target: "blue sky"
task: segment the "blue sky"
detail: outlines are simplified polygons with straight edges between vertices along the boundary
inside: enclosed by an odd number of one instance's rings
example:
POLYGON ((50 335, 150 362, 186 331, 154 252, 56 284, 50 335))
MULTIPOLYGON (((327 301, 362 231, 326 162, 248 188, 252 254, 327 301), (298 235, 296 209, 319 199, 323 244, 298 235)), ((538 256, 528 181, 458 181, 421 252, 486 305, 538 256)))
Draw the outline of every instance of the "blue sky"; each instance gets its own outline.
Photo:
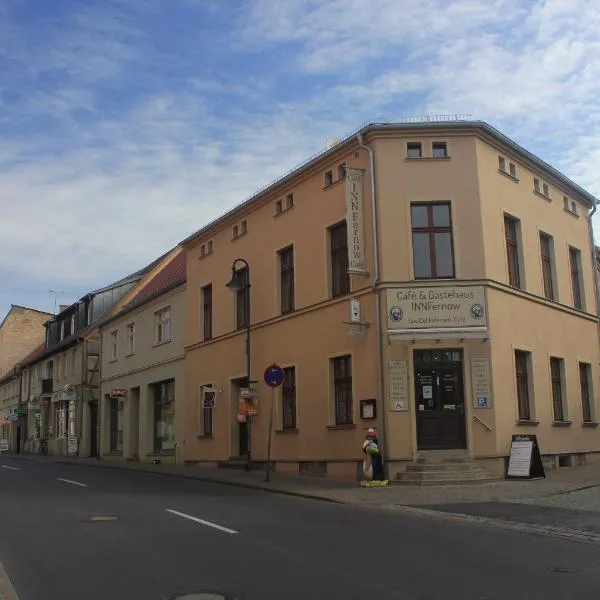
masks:
POLYGON ((0 0, 0 319, 12 302, 51 311, 55 301, 66 304, 143 266, 212 219, 324 147, 327 136, 343 136, 368 121, 400 120, 409 115, 459 113, 489 122, 600 197, 600 14, 594 1, 577 0, 0 0))

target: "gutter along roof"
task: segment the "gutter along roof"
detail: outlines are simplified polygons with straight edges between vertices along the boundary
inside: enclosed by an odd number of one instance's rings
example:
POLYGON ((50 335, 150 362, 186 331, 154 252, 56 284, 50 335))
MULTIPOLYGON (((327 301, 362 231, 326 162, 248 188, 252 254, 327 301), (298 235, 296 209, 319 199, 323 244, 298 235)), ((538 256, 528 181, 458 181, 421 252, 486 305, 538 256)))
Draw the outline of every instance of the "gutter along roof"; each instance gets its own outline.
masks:
POLYGON ((300 165, 258 191, 249 198, 223 214, 183 240, 180 245, 187 247, 193 246, 197 239, 212 231, 235 215, 243 211, 256 203, 263 201, 271 194, 284 187, 297 176, 322 162, 331 156, 355 145, 355 139, 357 135, 367 136, 371 134, 430 130, 435 132, 446 130, 471 132, 487 141, 492 141, 507 149, 535 167, 549 172, 565 187, 573 191, 591 208, 598 203, 598 199, 550 165, 539 158, 503 134, 495 128, 483 121, 456 121, 415 122, 411 123, 370 123, 350 134, 334 146, 316 154, 300 165))

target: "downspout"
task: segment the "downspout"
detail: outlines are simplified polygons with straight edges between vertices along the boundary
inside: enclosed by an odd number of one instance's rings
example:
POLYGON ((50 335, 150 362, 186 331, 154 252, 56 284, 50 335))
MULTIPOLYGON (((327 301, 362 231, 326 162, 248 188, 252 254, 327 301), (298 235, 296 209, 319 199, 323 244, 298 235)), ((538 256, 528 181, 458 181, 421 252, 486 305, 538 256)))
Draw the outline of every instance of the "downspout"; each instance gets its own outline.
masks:
POLYGON ((596 247, 594 241, 594 237, 592 223, 592 218, 597 209, 597 204, 594 204, 591 210, 588 214, 588 225, 592 255, 592 263, 594 278, 595 303, 596 307, 596 316, 600 315, 600 290, 598 280, 598 262, 596 256, 596 247))
POLYGON ((378 395, 380 399, 379 422, 379 437, 382 446, 384 459, 384 468, 387 478, 389 478, 389 470, 387 465, 388 451, 386 424, 386 412, 387 407, 384 398, 385 393, 383 363, 383 338, 381 328, 380 291, 378 286, 380 277, 378 226, 375 185, 375 176, 374 153, 371 147, 364 144, 362 133, 358 133, 356 137, 360 147, 367 151, 369 159, 370 185, 373 248, 374 274, 371 286, 375 296, 375 327, 377 339, 377 365, 378 395))

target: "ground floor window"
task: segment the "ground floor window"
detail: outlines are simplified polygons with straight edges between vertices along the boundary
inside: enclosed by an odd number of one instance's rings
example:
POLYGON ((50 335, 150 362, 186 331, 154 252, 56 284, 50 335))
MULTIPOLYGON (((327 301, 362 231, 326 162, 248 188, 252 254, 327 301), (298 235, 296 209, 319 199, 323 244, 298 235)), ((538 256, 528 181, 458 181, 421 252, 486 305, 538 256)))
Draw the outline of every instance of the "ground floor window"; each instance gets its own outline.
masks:
POLYGON ((63 401, 55 402, 55 420, 54 424, 55 428, 55 438, 63 438, 67 436, 68 416, 68 406, 67 402, 63 401))
POLYGON ((154 447, 155 452, 173 451, 175 447, 175 429, 174 425, 175 397, 175 380, 169 380, 154 384, 154 409, 153 413, 154 447))

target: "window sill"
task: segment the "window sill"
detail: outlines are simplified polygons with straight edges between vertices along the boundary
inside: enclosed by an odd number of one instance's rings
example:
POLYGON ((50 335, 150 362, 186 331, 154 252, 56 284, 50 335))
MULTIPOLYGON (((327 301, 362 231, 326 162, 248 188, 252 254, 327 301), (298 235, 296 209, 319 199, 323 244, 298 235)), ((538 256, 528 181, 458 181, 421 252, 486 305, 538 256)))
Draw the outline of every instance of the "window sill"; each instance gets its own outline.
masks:
POLYGON ((579 217, 580 216, 576 213, 570 210, 565 208, 564 211, 573 217, 578 219, 579 217))
POLYGON ((566 421, 553 421, 552 424, 553 427, 568 427, 572 425, 572 421, 568 421, 564 420, 566 421))
POLYGON ((109 365, 110 364, 118 362, 118 358, 113 358, 108 361, 109 365))
POLYGON ((424 156, 420 157, 405 157, 405 161, 407 162, 420 161, 444 161, 451 160, 450 156, 437 157, 429 156, 424 156))
POLYGON ((135 355, 135 354, 136 353, 132 352, 127 354, 126 353, 125 358, 129 358, 135 355))
POLYGON ((552 200, 550 196, 547 196, 541 192, 534 190, 534 194, 539 197, 540 197, 548 202, 552 202, 552 200))
POLYGON ((232 237, 231 241, 234 242, 246 236, 248 232, 246 231, 247 232, 239 233, 237 236, 233 237, 232 237))
POLYGON ((283 209, 279 212, 276 212, 273 216, 273 218, 277 218, 290 211, 293 210, 294 206, 290 206, 292 207, 282 208, 283 209))
POLYGON ((342 425, 330 425, 325 427, 329 430, 355 430, 356 428, 356 424, 344 424, 342 425))
POLYGON ((212 255, 214 252, 212 249, 210 252, 206 252, 198 257, 199 259, 200 260, 212 255))
POLYGON ((498 169, 498 173, 499 173, 510 179, 516 183, 519 183, 520 180, 516 177, 505 171, 501 169, 498 169))
POLYGON ((199 439, 213 439, 215 435, 211 434, 198 434, 195 436, 199 439))
POLYGON ((274 432, 277 434, 296 434, 300 431, 296 428, 286 428, 284 429, 278 429, 274 432))
POLYGON ((325 191, 330 189, 343 181, 346 181, 343 179, 337 179, 336 181, 332 181, 332 182, 326 185, 322 188, 322 191, 325 191))
POLYGON ((517 420, 516 424, 519 426, 538 426, 541 422, 537 420, 517 420))
POLYGON ((169 340, 166 340, 154 343, 152 347, 156 347, 161 346, 167 344, 171 342, 171 339, 167 339, 169 340))
POLYGON ((588 421, 582 423, 582 427, 591 428, 595 428, 599 426, 600 424, 600 422, 594 421, 588 421))

